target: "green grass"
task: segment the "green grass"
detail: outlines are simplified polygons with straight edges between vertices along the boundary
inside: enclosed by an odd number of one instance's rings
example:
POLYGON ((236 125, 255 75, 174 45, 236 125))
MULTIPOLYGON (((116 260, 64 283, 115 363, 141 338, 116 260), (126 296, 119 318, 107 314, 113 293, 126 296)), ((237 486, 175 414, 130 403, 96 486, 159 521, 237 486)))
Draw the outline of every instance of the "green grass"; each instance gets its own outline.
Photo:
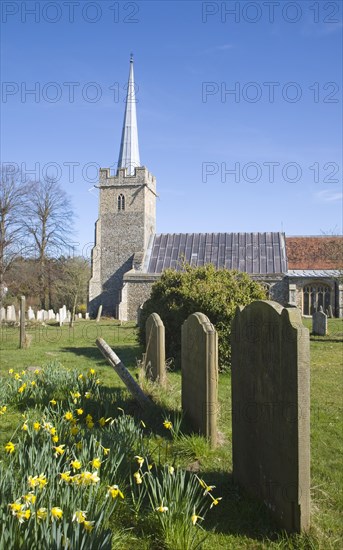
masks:
MULTIPOLYGON (((143 419, 155 435, 151 440, 151 447, 156 456, 163 453, 169 461, 200 473, 207 483, 216 485, 216 494, 223 497, 221 503, 209 512, 203 525, 209 535, 201 548, 209 550, 213 547, 225 549, 258 549, 263 548, 304 549, 341 549, 343 545, 342 515, 343 509, 342 479, 343 433, 342 400, 343 391, 342 364, 343 320, 329 320, 329 334, 325 337, 311 337, 311 468, 312 526, 309 535, 289 536, 277 531, 264 506, 250 499, 233 485, 231 475, 232 464, 231 451, 231 383, 229 374, 219 375, 219 396, 220 406, 219 425, 221 445, 215 450, 210 449, 204 438, 190 434, 183 428, 185 435, 172 440, 169 433, 162 425, 163 419, 169 417, 175 424, 180 414, 181 392, 180 372, 168 372, 168 391, 163 391, 148 383, 147 388, 159 405, 158 414, 141 414, 118 377, 106 363, 95 345, 95 337, 102 336, 137 377, 139 372, 135 369, 137 360, 141 358, 142 350, 137 343, 134 326, 129 324, 122 326, 115 322, 103 320, 98 325, 93 321, 79 321, 74 328, 49 326, 45 327, 33 326, 28 331, 32 336, 31 348, 24 350, 18 350, 19 329, 2 327, 0 347, 0 373, 6 380, 8 369, 21 370, 30 366, 40 366, 55 358, 65 366, 85 372, 91 367, 95 368, 108 391, 117 392, 125 408, 143 419)), ((0 446, 8 441, 21 416, 21 412, 13 408, 1 418, 0 446)), ((149 538, 142 538, 139 543, 142 549, 154 548, 149 538)), ((311 319, 305 319, 303 323, 311 329, 311 319)), ((123 540, 123 549, 132 547, 132 540, 125 545, 123 540)))

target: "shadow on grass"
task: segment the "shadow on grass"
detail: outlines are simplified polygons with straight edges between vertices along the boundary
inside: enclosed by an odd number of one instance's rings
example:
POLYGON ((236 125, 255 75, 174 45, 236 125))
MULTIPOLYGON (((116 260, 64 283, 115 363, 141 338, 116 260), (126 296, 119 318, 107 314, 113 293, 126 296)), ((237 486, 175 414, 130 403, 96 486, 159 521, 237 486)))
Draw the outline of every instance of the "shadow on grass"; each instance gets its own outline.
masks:
MULTIPOLYGON (((104 365, 109 365, 102 355, 99 349, 95 346, 73 347, 67 347, 61 348, 61 352, 73 353, 78 356, 82 356, 95 361, 99 364, 104 365)), ((139 346, 132 346, 132 344, 129 346, 120 346, 113 348, 115 352, 118 356, 125 366, 130 367, 136 366, 137 359, 139 359, 141 355, 141 350, 139 346)))

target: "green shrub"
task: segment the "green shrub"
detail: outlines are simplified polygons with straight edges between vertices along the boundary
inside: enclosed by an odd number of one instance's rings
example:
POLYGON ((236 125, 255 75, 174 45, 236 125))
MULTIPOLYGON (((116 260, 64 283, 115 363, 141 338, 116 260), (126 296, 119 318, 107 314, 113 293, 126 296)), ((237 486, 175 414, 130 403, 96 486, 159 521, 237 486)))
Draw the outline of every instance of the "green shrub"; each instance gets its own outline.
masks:
POLYGON ((207 316, 218 332, 219 350, 219 363, 221 371, 230 368, 231 356, 230 336, 231 330, 231 322, 238 305, 246 305, 255 300, 266 299, 266 294, 264 288, 245 273, 223 269, 217 270, 211 263, 202 267, 183 266, 183 271, 166 270, 162 275, 161 279, 153 285, 151 296, 144 304, 141 317, 140 328, 140 343, 145 346, 145 322, 149 315, 154 312, 159 314, 165 326, 166 349, 167 357, 174 357, 176 366, 180 366, 181 336, 181 326, 190 314, 197 312, 202 312, 207 316))

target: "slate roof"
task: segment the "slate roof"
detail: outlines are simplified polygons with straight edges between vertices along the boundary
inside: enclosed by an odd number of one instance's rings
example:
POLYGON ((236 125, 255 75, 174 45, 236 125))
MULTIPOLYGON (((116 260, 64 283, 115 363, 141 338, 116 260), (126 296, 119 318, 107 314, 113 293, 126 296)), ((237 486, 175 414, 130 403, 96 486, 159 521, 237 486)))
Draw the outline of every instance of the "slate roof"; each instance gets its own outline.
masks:
POLYGON ((252 275, 285 274, 288 269, 284 233, 271 232, 263 233, 213 233, 159 234, 155 235, 146 260, 146 272, 151 273, 162 273, 166 268, 180 269, 183 260, 192 265, 199 266, 210 263, 214 264, 218 268, 236 269, 252 275))
POLYGON ((342 275, 342 272, 339 270, 314 270, 309 269, 307 270, 290 270, 287 272, 287 276, 292 277, 307 277, 315 278, 320 277, 318 278, 329 277, 338 277, 342 275))

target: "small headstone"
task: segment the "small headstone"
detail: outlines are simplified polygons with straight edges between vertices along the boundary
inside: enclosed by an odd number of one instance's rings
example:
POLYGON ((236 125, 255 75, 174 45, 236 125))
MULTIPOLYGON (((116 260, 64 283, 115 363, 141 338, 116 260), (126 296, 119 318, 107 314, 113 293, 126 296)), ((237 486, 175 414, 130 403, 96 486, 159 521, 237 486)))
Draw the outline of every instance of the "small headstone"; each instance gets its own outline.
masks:
POLYGON ((102 312, 102 308, 103 308, 102 304, 101 304, 98 309, 97 317, 96 318, 96 322, 99 322, 101 317, 102 312))
POLYGON ((81 319, 82 319, 82 313, 78 313, 78 318, 81 319))
POLYGON ((258 301, 237 309, 232 326, 231 340, 232 352, 232 444, 234 480, 253 496, 266 504, 281 528, 291 532, 307 531, 310 526, 310 370, 309 331, 302 324, 300 311, 296 308, 284 308, 275 302, 258 301))
POLYGON ((4 307, 1 307, 0 312, 0 322, 6 320, 6 311, 4 307))
POLYGON ((164 325, 160 317, 157 313, 152 313, 148 318, 146 322, 146 343, 145 368, 147 377, 154 381, 158 381, 161 386, 165 386, 166 382, 165 346, 165 330, 164 325))
POLYGON ((182 410, 186 419, 195 431, 207 437, 214 448, 217 442, 217 420, 218 398, 218 338, 216 330, 207 317, 201 313, 194 313, 182 324, 181 354, 182 384, 182 410))
POLYGON ((55 316, 56 317, 54 312, 51 308, 48 312, 48 320, 55 320, 55 316))
POLYGON ((312 317, 312 333, 315 335, 325 336, 327 333, 327 316, 323 311, 321 306, 321 310, 314 313, 312 317))
POLYGON ((90 317, 89 312, 86 312, 85 317, 86 320, 89 320, 90 317))
POLYGON ((59 324, 60 320, 59 313, 56 313, 55 319, 57 323, 58 322, 59 324))
POLYGON ((27 314, 28 315, 28 319, 29 321, 34 320, 35 320, 35 315, 33 310, 31 306, 29 306, 27 314))
POLYGON ((7 305, 7 309, 6 320, 9 322, 15 322, 16 320, 16 314, 14 305, 9 305, 8 307, 7 305))
POLYGON ((48 321, 49 319, 49 312, 45 310, 43 310, 43 321, 48 321))
POLYGON ((331 303, 328 307, 328 311, 327 314, 329 318, 333 318, 333 311, 331 303))
POLYGON ((26 337, 25 328, 25 309, 26 301, 25 296, 21 296, 20 309, 20 323, 19 342, 19 346, 22 350, 25 346, 26 337))
POLYGON ((38 310, 37 313, 37 321, 42 322, 44 321, 44 310, 38 310))

